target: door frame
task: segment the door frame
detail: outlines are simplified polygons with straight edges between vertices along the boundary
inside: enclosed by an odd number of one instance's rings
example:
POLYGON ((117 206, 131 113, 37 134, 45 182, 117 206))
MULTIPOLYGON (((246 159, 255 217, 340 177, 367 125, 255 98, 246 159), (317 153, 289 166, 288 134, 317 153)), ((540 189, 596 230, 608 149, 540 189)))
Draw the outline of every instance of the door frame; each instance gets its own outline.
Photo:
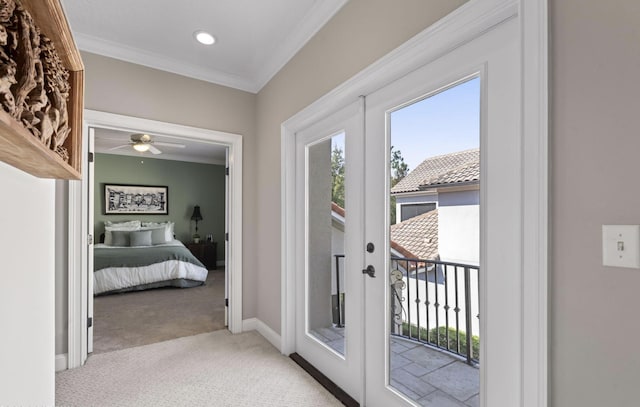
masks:
MULTIPOLYGON (((131 132, 148 132, 154 134, 166 134, 179 137, 183 139, 225 145, 228 149, 228 197, 232 210, 228 216, 229 250, 229 258, 225 259, 229 273, 229 314, 228 329, 233 333, 242 333, 242 159, 243 139, 242 135, 110 113, 85 109, 83 128, 83 166, 87 166, 89 128, 101 128, 131 132)), ((88 176, 84 170, 82 181, 69 181, 69 229, 68 342, 68 368, 78 367, 85 363, 87 356, 87 337, 88 281, 87 258, 89 235, 93 235, 93 226, 88 224, 86 213, 87 209, 86 195, 88 176)))
POLYGON ((548 182, 548 19, 547 0, 471 0, 307 107, 281 124, 281 201, 281 259, 282 263, 281 284, 281 352, 286 355, 295 352, 296 295, 295 258, 296 245, 294 219, 290 215, 295 209, 295 177, 292 165, 295 161, 295 137, 297 132, 357 99, 361 95, 366 95, 418 68, 478 36, 507 19, 518 18, 520 35, 522 129, 521 134, 523 167, 522 172, 523 195, 521 211, 522 215, 522 342, 521 407, 546 406, 548 401, 548 206, 549 199, 548 182))

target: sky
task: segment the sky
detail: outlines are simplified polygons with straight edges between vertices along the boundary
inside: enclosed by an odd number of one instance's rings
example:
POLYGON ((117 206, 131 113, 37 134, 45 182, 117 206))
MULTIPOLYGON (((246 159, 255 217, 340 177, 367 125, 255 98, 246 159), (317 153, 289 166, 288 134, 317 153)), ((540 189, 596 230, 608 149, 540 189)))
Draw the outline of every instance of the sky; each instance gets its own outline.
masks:
POLYGON ((480 78, 475 78, 454 87, 391 113, 391 144, 395 150, 400 150, 405 161, 408 165, 410 172, 426 158, 447 153, 479 147, 480 89, 480 78))
MULTIPOLYGON (((413 170, 426 158, 438 155, 479 147, 480 91, 480 78, 475 78, 466 82, 400 109, 391 113, 391 144, 395 150, 400 150, 405 162, 409 167, 409 171, 413 170)), ((332 137, 332 151, 336 146, 344 150, 344 133, 332 137)))

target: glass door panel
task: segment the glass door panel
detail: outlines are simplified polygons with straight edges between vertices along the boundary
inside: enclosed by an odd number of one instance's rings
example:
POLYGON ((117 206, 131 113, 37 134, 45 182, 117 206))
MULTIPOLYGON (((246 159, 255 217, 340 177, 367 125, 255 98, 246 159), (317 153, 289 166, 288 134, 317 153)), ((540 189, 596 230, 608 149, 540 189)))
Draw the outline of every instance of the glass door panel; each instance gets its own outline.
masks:
POLYGON ((470 406, 519 405, 521 377, 521 322, 519 318, 521 307, 521 193, 519 178, 521 174, 517 22, 511 20, 415 71, 367 96, 365 169, 365 241, 375 244, 376 250, 365 255, 366 264, 376 267, 376 278, 365 279, 365 322, 366 404, 373 406, 470 406))
POLYGON ((345 252, 344 243, 346 218, 345 213, 345 164, 344 131, 307 146, 307 239, 308 243, 307 276, 307 331, 314 337, 340 355, 344 355, 345 349, 344 329, 345 325, 345 303, 346 289, 344 279, 344 264, 345 252))
POLYGON ((363 393, 364 376, 362 372, 363 310, 362 252, 363 228, 362 206, 363 202, 363 100, 358 101, 313 124, 296 134, 296 296, 296 308, 301 311, 296 313, 296 352, 356 400, 360 401, 363 393))
POLYGON ((480 132, 480 79, 476 77, 456 84, 440 92, 389 112, 390 162, 389 202, 390 296, 389 376, 391 387, 418 404, 445 405, 473 404, 479 398, 479 305, 478 301, 480 172, 479 136, 480 132))

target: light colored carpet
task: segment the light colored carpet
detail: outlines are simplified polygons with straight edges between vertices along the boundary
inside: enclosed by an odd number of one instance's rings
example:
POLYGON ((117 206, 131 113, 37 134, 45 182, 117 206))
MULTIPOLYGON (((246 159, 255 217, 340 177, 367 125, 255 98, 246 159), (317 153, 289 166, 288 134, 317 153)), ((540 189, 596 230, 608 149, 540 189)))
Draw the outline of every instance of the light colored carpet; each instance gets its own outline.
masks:
POLYGON ((94 354, 133 347, 218 330, 224 328, 224 270, 214 270, 209 272, 205 285, 191 288, 161 288, 143 291, 94 297, 94 354))
POLYGON ((173 340, 91 356, 85 366, 56 374, 56 405, 61 406, 235 406, 291 406, 300 407, 341 406, 343 405, 290 359, 282 355, 260 335, 254 331, 233 335, 226 330, 222 330, 173 340))

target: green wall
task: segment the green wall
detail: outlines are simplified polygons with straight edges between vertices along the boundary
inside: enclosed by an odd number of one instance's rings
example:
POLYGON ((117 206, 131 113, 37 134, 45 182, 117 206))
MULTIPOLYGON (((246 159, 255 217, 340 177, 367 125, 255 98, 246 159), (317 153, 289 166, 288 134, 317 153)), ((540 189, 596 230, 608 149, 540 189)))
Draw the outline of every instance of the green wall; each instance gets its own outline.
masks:
POLYGON ((195 233, 195 223, 190 220, 194 205, 200 205, 203 220, 198 222, 198 232, 203 240, 210 232, 217 243, 218 260, 224 259, 224 246, 225 220, 224 216, 225 194, 225 166, 137 157, 106 154, 95 154, 95 202, 94 225, 96 240, 103 233, 105 220, 117 221, 139 219, 145 221, 174 221, 176 238, 186 243, 192 240, 191 236, 195 233), (158 185, 168 186, 169 215, 104 215, 104 183, 115 184, 158 185))

